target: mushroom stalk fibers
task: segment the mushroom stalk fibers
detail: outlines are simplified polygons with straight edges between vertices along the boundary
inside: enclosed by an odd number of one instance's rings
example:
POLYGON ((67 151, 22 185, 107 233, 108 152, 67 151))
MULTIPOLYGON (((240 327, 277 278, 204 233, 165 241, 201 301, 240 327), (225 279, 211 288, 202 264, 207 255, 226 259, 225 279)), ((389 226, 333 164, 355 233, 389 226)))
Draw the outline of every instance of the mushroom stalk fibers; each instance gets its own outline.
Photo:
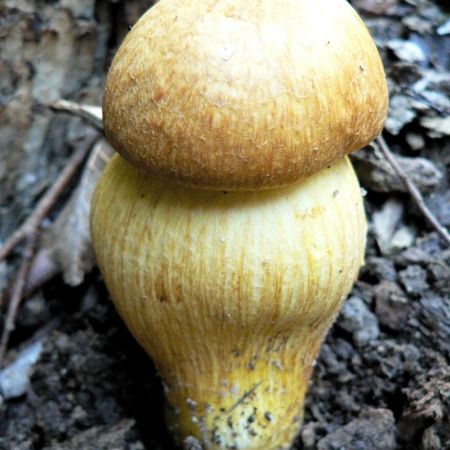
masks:
POLYGON ((236 449, 288 449, 298 431, 302 419, 304 397, 316 356, 325 335, 356 278, 363 260, 366 226, 359 185, 350 163, 346 157, 313 175, 282 188, 258 191, 232 192, 195 190, 156 180, 117 156, 109 164, 96 191, 92 214, 93 241, 100 268, 117 309, 133 334, 155 363, 164 382, 167 404, 167 422, 178 443, 197 442, 209 450, 236 449))

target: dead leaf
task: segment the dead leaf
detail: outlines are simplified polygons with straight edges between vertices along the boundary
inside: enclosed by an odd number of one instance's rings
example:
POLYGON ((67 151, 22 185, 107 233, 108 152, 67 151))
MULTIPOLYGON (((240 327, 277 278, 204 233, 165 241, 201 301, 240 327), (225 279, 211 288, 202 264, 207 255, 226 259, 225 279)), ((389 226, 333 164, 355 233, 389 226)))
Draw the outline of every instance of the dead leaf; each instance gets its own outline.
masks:
POLYGON ((50 253, 51 257, 61 269, 65 282, 73 287, 82 283, 86 273, 90 271, 95 265, 95 260, 91 244, 89 225, 90 208, 93 194, 99 178, 114 152, 112 147, 102 138, 94 147, 85 168, 78 186, 72 195, 58 218, 44 236, 44 246, 50 253))

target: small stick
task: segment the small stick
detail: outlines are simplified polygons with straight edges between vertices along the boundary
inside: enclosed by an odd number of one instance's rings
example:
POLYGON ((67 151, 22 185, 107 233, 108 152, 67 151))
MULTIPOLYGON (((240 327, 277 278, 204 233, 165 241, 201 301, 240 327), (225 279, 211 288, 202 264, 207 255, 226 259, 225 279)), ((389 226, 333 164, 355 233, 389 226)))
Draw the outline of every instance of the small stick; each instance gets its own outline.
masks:
POLYGON ((254 384, 251 388, 250 390, 244 392, 244 393, 226 412, 227 414, 231 412, 241 404, 250 396, 251 396, 262 383, 262 381, 258 381, 260 382, 254 384))
POLYGON ((98 106, 85 105, 76 103, 68 100, 61 99, 49 105, 50 108, 57 111, 67 112, 75 116, 80 117, 88 122, 88 123, 99 131, 103 133, 104 129, 102 119, 102 108, 98 106))
POLYGON ((446 229, 442 226, 426 205, 422 195, 416 186, 400 166, 382 135, 377 138, 377 141, 383 154, 392 167, 395 172, 403 182, 422 213, 441 238, 450 246, 450 235, 446 229))
POLYGON ((66 100, 57 100, 57 101, 49 105, 54 111, 59 111, 66 112, 71 114, 82 118, 99 131, 103 133, 103 118, 102 109, 100 106, 84 105, 66 100))
POLYGON ((0 340, 0 368, 3 363, 4 356, 8 345, 10 334, 14 330, 17 313, 22 299, 26 281, 31 265, 35 250, 38 237, 38 233, 36 232, 28 236, 26 246, 22 258, 22 262, 14 284, 12 294, 10 299, 3 329, 0 340))
POLYGON ((71 157, 61 174, 41 199, 38 203, 33 212, 19 228, 11 235, 0 249, 0 262, 9 256, 9 255, 19 243, 35 232, 57 200, 77 172, 91 147, 95 138, 91 138, 88 142, 75 152, 71 157))

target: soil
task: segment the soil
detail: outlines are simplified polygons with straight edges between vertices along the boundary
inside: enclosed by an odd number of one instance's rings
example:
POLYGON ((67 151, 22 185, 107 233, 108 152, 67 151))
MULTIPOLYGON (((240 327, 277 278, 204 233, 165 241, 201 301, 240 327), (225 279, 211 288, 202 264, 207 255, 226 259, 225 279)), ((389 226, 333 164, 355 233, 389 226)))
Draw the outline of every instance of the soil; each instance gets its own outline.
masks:
MULTIPOLYGON (((450 250, 425 219, 375 145, 355 155, 353 162, 366 192, 365 201, 370 225, 366 263, 353 290, 321 350, 307 397, 304 422, 294 448, 307 450, 450 449, 450 250)), ((69 286, 62 275, 57 275, 22 301, 4 365, 8 368, 36 342, 42 346, 37 360, 26 374, 26 386, 18 395, 0 391, 0 450, 145 450, 167 450, 173 448, 162 419, 163 401, 161 382, 151 362, 135 342, 113 308, 98 271, 94 267, 77 287, 69 286)), ((53 183, 70 154, 90 132, 86 124, 74 117, 55 114, 43 105, 60 97, 100 105, 104 77, 112 55, 126 32, 151 2, 142 1, 72 0, 5 0, 0 6, 0 172, 0 235, 2 242, 25 219, 47 187, 53 183)), ((427 204, 443 226, 450 227, 450 9, 446 1, 412 0, 353 0, 352 5, 359 11, 375 38, 385 64, 391 96, 391 109, 385 132, 385 138, 424 195, 427 204)), ((16 272, 21 258, 19 251, 5 264, 0 264, 0 286, 7 292, 7 283, 16 272)), ((48 226, 67 200, 68 192, 49 218, 48 226)))

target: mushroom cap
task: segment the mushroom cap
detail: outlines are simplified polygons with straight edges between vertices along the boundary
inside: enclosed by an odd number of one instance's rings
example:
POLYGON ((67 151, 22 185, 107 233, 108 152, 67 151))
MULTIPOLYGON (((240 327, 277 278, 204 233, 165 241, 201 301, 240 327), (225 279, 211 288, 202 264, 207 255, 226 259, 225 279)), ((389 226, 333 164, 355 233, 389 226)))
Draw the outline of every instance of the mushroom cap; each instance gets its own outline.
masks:
POLYGON ((103 104, 106 135, 113 146, 125 159, 157 177, 204 189, 254 190, 285 185, 318 171, 345 155, 366 145, 381 132, 387 110, 387 88, 382 62, 367 28, 346 0, 161 0, 142 17, 128 35, 115 56, 107 78, 103 104))

